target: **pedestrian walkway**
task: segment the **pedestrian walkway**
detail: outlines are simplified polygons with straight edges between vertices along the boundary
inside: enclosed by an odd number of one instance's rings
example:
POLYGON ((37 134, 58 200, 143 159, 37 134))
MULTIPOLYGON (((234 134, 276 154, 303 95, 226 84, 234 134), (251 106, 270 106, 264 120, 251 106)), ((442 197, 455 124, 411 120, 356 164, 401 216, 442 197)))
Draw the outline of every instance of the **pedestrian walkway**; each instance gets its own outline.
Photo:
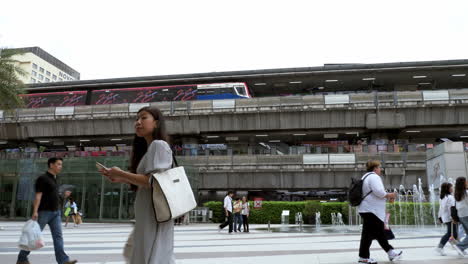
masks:
MULTIPOLYGON (((175 248, 177 264, 219 264, 224 263, 261 264, 315 264, 356 263, 360 237, 358 233, 271 233, 257 228, 266 226, 251 225, 251 233, 234 233, 229 235, 226 229, 219 233, 215 224, 202 224, 204 225, 175 226, 175 248)), ((100 224, 86 223, 77 228, 68 227, 64 230, 65 249, 72 259, 78 259, 80 264, 124 264, 122 256, 122 248, 132 227, 128 224, 100 224)), ((396 234, 398 239, 391 242, 395 247, 404 251, 404 258, 397 263, 408 264, 463 264, 468 263, 468 255, 465 259, 458 257, 455 251, 446 246, 447 257, 438 256, 433 250, 444 230, 440 229, 429 232, 408 231, 396 234)), ((16 245, 24 222, 0 222, 4 230, 0 230, 0 264, 15 264, 18 250, 16 245)), ((32 264, 55 264, 53 245, 50 233, 47 227, 45 231, 46 247, 30 254, 30 260, 32 264)), ((371 253, 372 257, 376 259, 381 263, 390 263, 385 253, 379 248, 378 243, 374 241, 371 253)))

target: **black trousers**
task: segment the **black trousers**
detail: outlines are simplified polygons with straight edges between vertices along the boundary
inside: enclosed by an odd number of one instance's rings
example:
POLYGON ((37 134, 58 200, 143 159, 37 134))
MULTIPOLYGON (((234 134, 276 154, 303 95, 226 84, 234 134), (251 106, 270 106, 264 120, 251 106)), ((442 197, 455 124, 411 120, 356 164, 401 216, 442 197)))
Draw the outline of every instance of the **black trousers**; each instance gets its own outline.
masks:
POLYGON ((453 227, 453 237, 456 239, 458 239, 458 224, 455 224, 451 222, 445 223, 446 227, 447 225, 447 230, 446 234, 442 237, 439 246, 439 248, 443 248, 445 245, 449 240, 452 235, 452 225, 453 227))
POLYGON ((389 244, 384 232, 384 222, 382 221, 376 216, 372 213, 359 213, 363 219, 363 227, 360 244, 359 255, 362 258, 370 258, 370 247, 374 239, 376 239, 382 248, 387 252, 394 248, 389 244))
POLYGON ((249 232, 249 228, 248 217, 247 215, 242 215, 243 221, 243 228, 244 232, 249 232))
POLYGON ((233 230, 233 215, 232 213, 228 211, 228 214, 227 221, 226 221, 219 226, 220 228, 221 229, 222 229, 228 225, 229 225, 229 232, 230 234, 233 230))

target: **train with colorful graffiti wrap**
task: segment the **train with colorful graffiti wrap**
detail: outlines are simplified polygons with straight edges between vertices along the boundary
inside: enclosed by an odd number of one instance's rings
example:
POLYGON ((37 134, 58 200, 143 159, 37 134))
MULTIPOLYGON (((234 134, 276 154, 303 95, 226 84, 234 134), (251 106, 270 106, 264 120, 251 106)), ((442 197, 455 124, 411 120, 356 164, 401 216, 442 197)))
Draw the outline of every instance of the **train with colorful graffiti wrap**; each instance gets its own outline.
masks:
POLYGON ((21 95, 27 108, 67 106, 76 106, 89 104, 94 105, 131 103, 139 103, 171 101, 208 100, 233 99, 251 98, 249 90, 245 83, 237 82, 235 83, 194 84, 188 85, 158 86, 148 87, 127 88, 107 89, 87 91, 54 92, 46 93, 36 93, 21 95))

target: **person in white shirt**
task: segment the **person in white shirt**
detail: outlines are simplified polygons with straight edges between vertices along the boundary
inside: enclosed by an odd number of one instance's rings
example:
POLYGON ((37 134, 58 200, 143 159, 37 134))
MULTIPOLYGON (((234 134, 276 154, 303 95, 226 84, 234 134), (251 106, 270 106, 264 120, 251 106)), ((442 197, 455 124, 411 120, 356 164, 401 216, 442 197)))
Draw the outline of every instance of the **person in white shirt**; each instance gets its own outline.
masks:
POLYGON ((224 199, 224 203, 223 208, 224 206, 224 212, 227 219, 226 220, 226 221, 219 226, 219 230, 221 230, 228 225, 229 225, 229 233, 232 233, 233 229, 233 207, 232 198, 234 194, 234 192, 232 191, 228 191, 228 193, 224 199))
POLYGON ((378 263, 374 259, 370 258, 370 247, 374 238, 378 241, 380 245, 387 253, 390 261, 396 260, 401 257, 402 251, 396 250, 389 244, 384 232, 384 225, 386 213, 386 199, 389 199, 392 203, 396 197, 396 193, 387 193, 385 190, 381 177, 380 178, 381 170, 380 161, 372 160, 366 163, 367 173, 361 178, 364 180, 362 190, 364 198, 359 206, 358 210, 363 220, 362 234, 361 237, 358 263, 370 263, 374 264, 378 263))
POLYGON ((436 250, 440 255, 445 256, 444 250, 443 249, 445 245, 451 237, 457 239, 458 235, 457 232, 458 228, 458 224, 453 221, 451 217, 451 207, 455 205, 455 200, 452 195, 453 191, 453 184, 446 182, 441 185, 440 192, 440 198, 439 211, 438 216, 440 221, 447 226, 447 230, 446 234, 442 237, 438 246, 436 250))
POLYGON ((74 227, 76 227, 78 226, 78 222, 76 218, 76 216, 78 213, 78 208, 76 203, 72 197, 69 197, 67 203, 65 204, 65 208, 67 208, 66 212, 68 210, 68 214, 66 215, 66 219, 64 227, 67 227, 69 221, 70 215, 72 218, 74 223, 74 227), (71 209, 67 209, 69 208, 71 209))
MULTIPOLYGON (((455 205, 457 210, 457 214, 460 222, 466 234, 468 234, 468 194, 467 196, 468 183, 465 177, 460 177, 456 179, 455 188, 455 205)), ((465 238, 455 246, 455 248, 460 256, 464 256, 466 253, 463 251, 468 248, 468 236, 465 236, 465 238)))

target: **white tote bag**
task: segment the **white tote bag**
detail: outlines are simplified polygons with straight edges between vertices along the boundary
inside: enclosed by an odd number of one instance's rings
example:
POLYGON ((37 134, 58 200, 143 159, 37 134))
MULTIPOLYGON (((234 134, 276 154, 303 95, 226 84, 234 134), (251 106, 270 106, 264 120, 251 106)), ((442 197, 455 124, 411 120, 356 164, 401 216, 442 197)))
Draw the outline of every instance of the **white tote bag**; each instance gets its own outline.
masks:
MULTIPOLYGON (((197 205, 194 195, 186 174, 184 169, 182 166, 166 170, 167 171, 152 174, 152 199, 155 216, 158 223, 166 222, 177 218, 194 209, 197 205)), ((177 166, 177 163, 174 157, 174 164, 177 166)))

